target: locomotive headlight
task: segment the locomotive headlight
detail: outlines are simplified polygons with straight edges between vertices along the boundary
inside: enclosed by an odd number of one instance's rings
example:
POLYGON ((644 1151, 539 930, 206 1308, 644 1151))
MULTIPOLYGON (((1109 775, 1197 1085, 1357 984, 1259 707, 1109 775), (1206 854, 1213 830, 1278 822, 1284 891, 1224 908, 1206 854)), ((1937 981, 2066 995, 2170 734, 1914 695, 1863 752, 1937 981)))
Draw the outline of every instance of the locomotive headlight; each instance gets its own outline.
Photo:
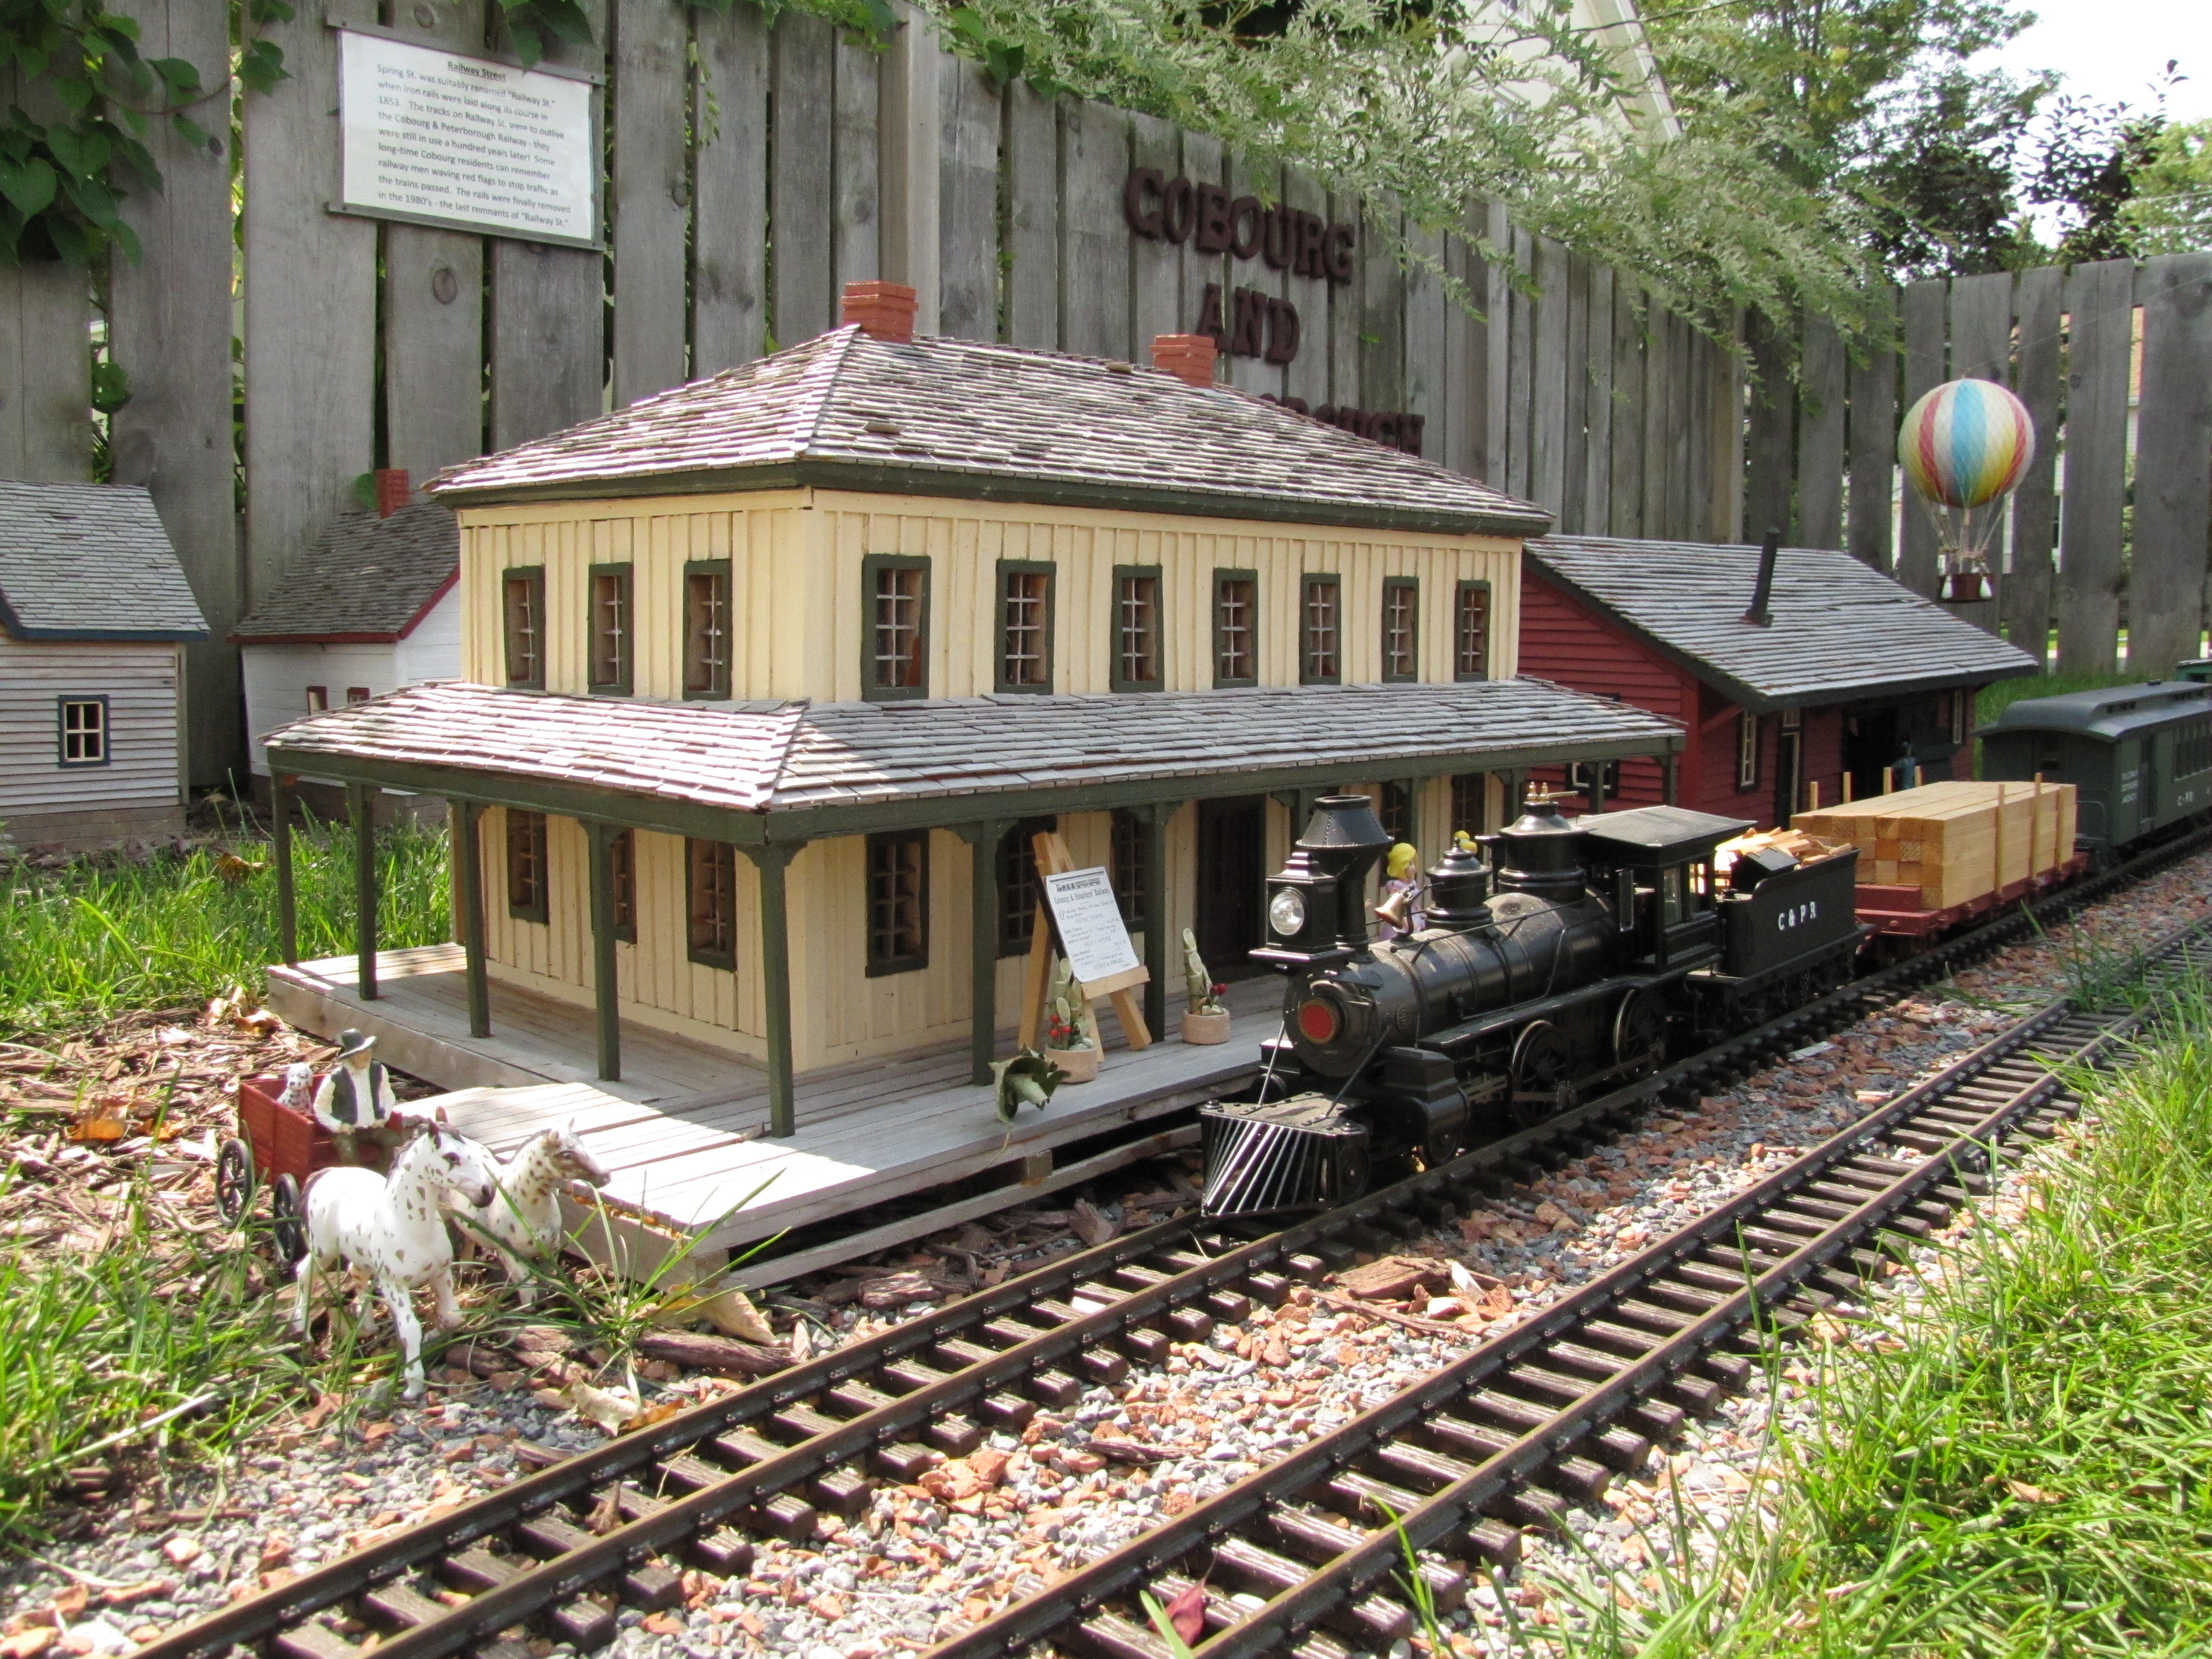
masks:
POLYGON ((1267 912, 1270 927, 1279 937, 1285 939, 1295 937, 1304 930, 1308 918, 1308 908, 1304 893, 1297 887, 1284 886, 1277 889, 1270 901, 1267 912))

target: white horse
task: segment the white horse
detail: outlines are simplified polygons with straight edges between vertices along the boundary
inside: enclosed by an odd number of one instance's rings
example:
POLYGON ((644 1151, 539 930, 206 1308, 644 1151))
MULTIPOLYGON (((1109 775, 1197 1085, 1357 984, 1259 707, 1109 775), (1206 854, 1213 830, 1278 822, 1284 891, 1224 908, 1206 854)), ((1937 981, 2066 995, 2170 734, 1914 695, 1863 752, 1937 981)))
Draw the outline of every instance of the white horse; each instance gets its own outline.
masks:
POLYGON ((562 1240, 558 1193, 569 1179, 582 1179, 596 1188, 606 1185, 610 1173, 583 1146, 571 1124, 542 1131, 526 1142, 497 1171, 497 1190, 489 1203, 464 1207, 458 1195, 447 1201, 472 1229, 485 1236, 504 1266, 511 1284, 521 1285, 519 1300, 527 1307, 537 1299, 537 1286, 531 1280, 528 1258, 544 1259, 556 1249, 562 1240))
POLYGON ((420 1398, 426 1389, 421 1356, 422 1327, 413 1305, 413 1291, 428 1284, 435 1292, 439 1327, 448 1329, 462 1322, 451 1279, 452 1248, 440 1211, 443 1194, 455 1191, 479 1206, 493 1200, 497 1170, 486 1149, 448 1127, 443 1111, 396 1156, 388 1179, 367 1168, 337 1165, 312 1174, 301 1196, 308 1248, 298 1265, 294 1329, 306 1333, 315 1267, 332 1268, 342 1260, 369 1274, 389 1310, 404 1352, 406 1399, 420 1398))

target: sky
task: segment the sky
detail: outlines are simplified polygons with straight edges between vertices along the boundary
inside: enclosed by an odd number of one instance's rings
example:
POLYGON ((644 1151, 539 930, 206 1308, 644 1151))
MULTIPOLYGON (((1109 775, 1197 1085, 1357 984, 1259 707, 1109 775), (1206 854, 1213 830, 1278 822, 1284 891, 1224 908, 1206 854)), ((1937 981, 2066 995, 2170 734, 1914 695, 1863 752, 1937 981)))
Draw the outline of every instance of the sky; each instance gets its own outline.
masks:
POLYGON ((2181 121, 2212 118, 2212 0, 2027 0, 2039 21, 2007 45, 1977 61, 1980 65, 1996 64, 2022 74, 2054 70, 2063 76, 2061 91, 2103 103, 2124 102, 2146 110, 2153 104, 2151 83, 2161 75, 2166 59, 2178 59, 2179 74, 2191 77, 2172 89, 2166 106, 2168 115, 2181 121))

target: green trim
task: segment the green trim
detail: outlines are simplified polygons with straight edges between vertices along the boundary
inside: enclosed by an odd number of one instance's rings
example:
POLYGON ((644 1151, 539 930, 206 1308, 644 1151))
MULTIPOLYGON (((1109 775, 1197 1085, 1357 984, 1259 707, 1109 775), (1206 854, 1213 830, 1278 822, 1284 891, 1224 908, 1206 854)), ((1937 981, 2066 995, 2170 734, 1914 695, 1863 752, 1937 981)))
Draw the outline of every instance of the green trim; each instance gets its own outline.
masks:
POLYGON ((357 994, 362 1001, 376 1000, 380 995, 378 982, 379 870, 374 810, 376 792, 366 786, 354 784, 347 791, 356 848, 356 920, 357 994))
POLYGON ((502 665, 507 689, 544 690, 548 636, 544 565, 503 568, 501 579, 500 609, 502 665), (514 675, 514 638, 507 608, 507 587, 511 582, 525 579, 531 583, 531 603, 535 619, 537 674, 533 677, 516 679, 514 675))
POLYGON ((730 844, 714 837, 687 837, 684 851, 684 923, 687 961, 700 965, 734 973, 736 963, 737 900, 735 891, 735 851, 730 844), (698 865, 697 848, 720 848, 728 854, 730 868, 731 947, 726 952, 703 949, 696 944, 692 931, 696 906, 695 895, 698 865))
POLYGON ((1167 590, 1162 565, 1117 564, 1112 567, 1108 610, 1109 690, 1116 693, 1152 692, 1164 690, 1167 681, 1165 657, 1168 638, 1164 619, 1167 590), (1121 588, 1124 580, 1148 579, 1153 583, 1153 655, 1155 677, 1148 680, 1131 680, 1121 676, 1121 588))
POLYGON ((550 830, 545 814, 526 808, 507 810, 503 821, 504 866, 508 915, 511 919, 544 925, 550 924, 550 830), (538 898, 534 903, 518 903, 515 897, 514 867, 518 811, 538 820, 538 898))
POLYGON ((629 914, 627 921, 623 920, 618 908, 614 912, 613 934, 617 940, 635 945, 637 940, 637 894, 635 831, 627 826, 611 826, 602 823, 599 827, 611 830, 609 838, 610 858, 626 866, 629 914), (621 850, 620 858, 616 858, 618 845, 621 850))
POLYGON ((684 562, 682 613, 684 696, 686 700, 726 701, 731 696, 736 634, 734 613, 734 577, 732 559, 689 560, 684 562), (694 575, 719 575, 723 582, 724 653, 719 678, 705 689, 695 690, 690 686, 693 663, 690 583, 694 575))
POLYGON ((805 459, 732 468, 477 489, 452 488, 435 492, 437 499, 453 509, 551 501, 586 501, 811 489, 1161 514, 1176 516, 1523 538, 1548 533, 1554 521, 1548 513, 1398 507, 1363 501, 1329 502, 1273 494, 1239 495, 1079 480, 1036 479, 943 467, 913 467, 805 459))
POLYGON ((491 1036, 486 943, 487 933, 483 888, 481 817, 484 809, 480 802, 459 798, 448 802, 455 836, 460 909, 456 923, 464 951, 471 1037, 481 1039, 491 1036))
POLYGON ((792 1026, 788 915, 785 870, 798 849, 794 847, 765 846, 742 848, 755 865, 760 883, 761 957, 769 1078, 770 1138, 788 1139, 795 1133, 795 1090, 792 1026))
POLYGON ((614 921, 612 843, 615 832, 605 823, 586 824, 589 859, 589 920, 592 937, 598 1076, 602 1080, 619 1080, 622 1075, 618 980, 614 921))
POLYGON ((1391 575, 1382 579, 1379 623, 1381 680, 1385 683, 1404 684, 1419 682, 1420 676, 1419 653, 1420 639, 1420 583, 1419 576, 1391 575), (1410 653, 1413 666, 1408 672, 1393 672, 1389 668, 1389 615, 1391 593, 1395 590, 1410 590, 1413 596, 1413 614, 1410 653))
POLYGON ((860 686, 864 701, 889 702, 924 700, 929 696, 931 580, 931 559, 926 556, 872 554, 863 557, 860 648, 860 686), (922 573, 918 625, 923 669, 921 685, 914 687, 885 687, 876 684, 876 579, 878 572, 896 569, 916 569, 922 573))
POLYGON ((1496 615, 1492 584, 1486 579, 1463 579, 1455 583, 1451 622, 1451 647, 1454 683, 1476 683, 1492 678, 1489 670, 1493 659, 1491 635, 1496 615), (1483 672, 1466 673, 1460 667, 1460 633, 1462 611, 1467 593, 1479 591, 1485 595, 1483 672))
POLYGON ((630 696, 634 683, 636 635, 634 566, 630 562, 594 563, 588 567, 586 593, 587 629, 586 658, 588 694, 595 696, 630 696), (589 679, 597 653, 598 583, 600 577, 613 576, 618 583, 621 625, 618 665, 619 675, 615 680, 601 682, 589 679))
POLYGON ((1000 836, 994 865, 993 890, 997 925, 994 929, 995 957, 1000 959, 1024 955, 1030 949, 1035 926, 1043 918, 1045 906, 1040 878, 1036 902, 1030 913, 1030 930, 1016 941, 1006 935, 1008 885, 1011 874, 1010 861, 1017 865, 1024 854, 1030 858, 1034 870, 1034 849, 1031 839, 1037 833, 1056 831, 1059 823, 1056 811, 1026 816, 1011 822, 1000 836))
POLYGON ((293 777, 282 771, 272 771, 270 781, 272 833, 281 960, 288 966, 296 966, 299 961, 296 891, 291 823, 293 777))
POLYGON ((924 969, 929 965, 931 871, 929 855, 929 833, 926 829, 873 833, 866 837, 865 849, 866 884, 864 892, 866 977, 873 978, 924 969), (921 849, 920 932, 922 945, 919 953, 893 957, 878 957, 875 953, 873 909, 875 901, 873 858, 879 846, 918 845, 921 849))
POLYGON ((951 827, 969 847, 971 901, 969 914, 971 1084, 989 1085, 996 1050, 997 896, 994 869, 999 842, 1008 826, 1000 820, 992 819, 951 827))
POLYGON ((1337 573, 1310 572, 1301 574, 1298 590, 1297 637, 1298 664, 1301 684, 1342 685, 1346 637, 1346 619, 1340 577, 1337 573), (1325 676, 1310 672, 1312 656, 1308 633, 1308 609, 1311 591, 1324 585, 1335 590, 1335 673, 1325 676))
POLYGON ((1212 569, 1210 590, 1212 647, 1214 690, 1255 686, 1259 683, 1256 672, 1260 653, 1260 607, 1259 574, 1256 569, 1217 567, 1212 569), (1221 586, 1225 581, 1249 581, 1253 588, 1248 627, 1249 644, 1248 656, 1255 672, 1246 677, 1224 677, 1220 672, 1222 652, 1221 586))
POLYGON ((1003 559, 996 560, 994 689, 999 695, 1048 695, 1053 691, 1055 666, 1054 633, 1056 626, 1056 565, 1050 561, 1003 559), (1006 578, 1010 574, 1042 574, 1046 579, 1043 607, 1043 648, 1044 679, 1042 684, 1013 684, 1006 678, 1006 578))

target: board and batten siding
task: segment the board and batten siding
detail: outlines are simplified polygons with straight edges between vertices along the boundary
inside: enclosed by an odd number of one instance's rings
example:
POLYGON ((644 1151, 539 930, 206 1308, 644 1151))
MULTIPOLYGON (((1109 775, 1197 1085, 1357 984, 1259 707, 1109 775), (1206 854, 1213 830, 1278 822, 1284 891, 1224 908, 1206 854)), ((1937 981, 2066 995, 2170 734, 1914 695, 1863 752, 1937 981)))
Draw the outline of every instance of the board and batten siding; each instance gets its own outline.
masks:
POLYGON ((40 814, 76 814, 117 809, 174 809, 181 800, 179 692, 179 647, 170 641, 21 641, 0 633, 0 821, 19 821, 19 839, 36 838, 21 822, 40 814), (64 767, 60 763, 58 699, 74 696, 108 698, 111 760, 102 766, 64 767))
POLYGON ((1259 573, 1261 684, 1297 684, 1300 577, 1310 573, 1340 576, 1344 683, 1380 679, 1382 580, 1392 575, 1419 578, 1421 678, 1451 680, 1451 611, 1460 580, 1492 583, 1491 668, 1500 678, 1516 672, 1519 542, 1504 538, 1372 532, 821 491, 463 509, 464 677, 489 685, 505 683, 499 582, 507 568, 544 570, 547 690, 584 693, 589 571, 594 562, 632 564, 635 696, 673 698, 682 696, 682 577, 687 560, 728 558, 733 562, 733 697, 859 701, 865 619, 862 560, 874 553, 929 557, 929 696, 991 694, 999 647, 997 565, 1001 558, 1053 563, 1053 690, 1074 693, 1109 691, 1115 566, 1161 567, 1165 690, 1206 690, 1212 684, 1212 577, 1217 568, 1259 573))
MULTIPOLYGON (((1522 595, 1521 663, 1528 674, 1589 693, 1610 696, 1692 726, 1698 713, 1697 681, 1619 625, 1534 574, 1525 579, 1522 595)), ((1621 763, 1620 794, 1608 804, 1621 808, 1660 804, 1664 799, 1664 771, 1659 762, 1638 757, 1621 763)), ((1557 787, 1564 775, 1556 768, 1542 769, 1538 775, 1557 787)))

